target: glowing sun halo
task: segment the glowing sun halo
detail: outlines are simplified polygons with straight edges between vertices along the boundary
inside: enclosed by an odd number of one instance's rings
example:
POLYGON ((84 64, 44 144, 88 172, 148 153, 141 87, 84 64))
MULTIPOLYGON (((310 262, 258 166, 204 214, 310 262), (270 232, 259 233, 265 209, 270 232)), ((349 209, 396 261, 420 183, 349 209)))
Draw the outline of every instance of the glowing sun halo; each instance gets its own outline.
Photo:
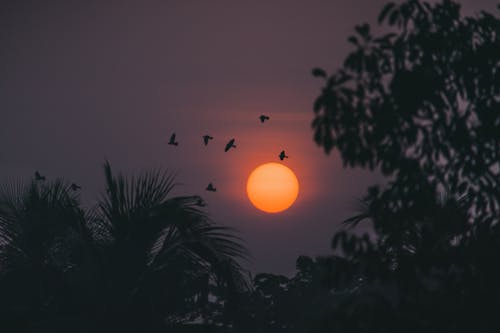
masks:
POLYGON ((253 170, 247 181, 247 195, 252 204, 257 208, 265 212, 271 213, 275 213, 283 211, 289 208, 295 201, 298 195, 299 189, 299 184, 297 178, 291 169, 279 163, 266 163, 253 170))

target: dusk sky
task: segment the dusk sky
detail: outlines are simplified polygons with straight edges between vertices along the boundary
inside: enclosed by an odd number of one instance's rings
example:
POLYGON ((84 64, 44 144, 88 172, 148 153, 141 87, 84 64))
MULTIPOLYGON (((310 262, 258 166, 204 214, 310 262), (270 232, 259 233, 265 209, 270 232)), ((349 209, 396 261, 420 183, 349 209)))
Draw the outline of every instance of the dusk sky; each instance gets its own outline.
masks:
MULTIPOLYGON (((362 170, 344 169, 336 151, 328 156, 314 144, 311 123, 313 118, 312 103, 321 90, 322 82, 310 75, 313 67, 322 67, 332 73, 351 49, 347 39, 356 24, 367 22, 375 26, 378 12, 387 1, 373 0, 332 0, 321 1, 2 1, 0 8, 0 178, 1 182, 31 178, 36 169, 49 179, 63 177, 82 186, 82 201, 89 207, 104 189, 103 164, 107 158, 115 169, 130 174, 154 168, 162 168, 176 173, 179 186, 174 194, 201 194, 208 204, 207 211, 216 223, 236 228, 251 252, 252 260, 248 267, 254 272, 293 273, 296 256, 329 254, 331 237, 341 221, 355 213, 356 199, 364 195, 369 185, 385 182, 379 175, 362 170), (265 162, 279 162, 278 155, 283 148, 291 158, 282 162, 294 171, 300 183, 299 197, 291 208, 282 213, 270 214, 259 211, 248 200, 245 190, 247 177, 254 168, 265 162), (224 154, 225 143, 235 137, 237 148, 224 154), (172 132, 177 132, 178 147, 166 145, 172 132), (201 136, 211 134, 215 139, 205 148, 201 136), (214 193, 204 191, 210 181, 219 189, 214 193), (260 114, 267 114, 272 119, 262 125, 258 118, 260 114)), ((466 15, 481 9, 494 12, 497 1, 462 1, 466 15)))

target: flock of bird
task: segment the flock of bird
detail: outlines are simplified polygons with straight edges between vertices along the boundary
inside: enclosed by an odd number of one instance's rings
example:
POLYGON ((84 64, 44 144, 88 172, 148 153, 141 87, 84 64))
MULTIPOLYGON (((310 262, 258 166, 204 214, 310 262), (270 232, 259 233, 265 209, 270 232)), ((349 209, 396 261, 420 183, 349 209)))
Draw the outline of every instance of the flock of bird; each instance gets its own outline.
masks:
MULTIPOLYGON (((231 148, 236 148, 235 141, 233 137, 226 145, 224 149, 224 152, 228 152, 231 148)), ((176 133, 173 133, 170 137, 168 144, 170 145, 177 146, 179 145, 179 143, 176 139, 176 133)), ((213 140, 213 137, 207 134, 202 137, 203 139, 204 145, 206 146, 208 145, 210 140, 213 140)), ((209 183, 205 190, 211 192, 216 192, 218 188, 214 187, 213 183, 209 183)), ((270 117, 266 115, 260 115, 259 118, 261 123, 264 123, 270 119, 270 117)), ((288 157, 283 149, 278 156, 282 162, 285 158, 289 158, 288 157)))
MULTIPOLYGON (((236 148, 235 141, 233 137, 229 142, 225 145, 224 152, 228 152, 232 148, 236 148)), ((173 133, 170 137, 169 142, 168 140, 168 145, 178 146, 179 142, 176 139, 176 133, 173 133)), ((207 146, 210 141, 214 139, 213 137, 207 134, 202 137, 204 145, 207 146)), ((34 178, 36 182, 45 181, 46 177, 41 175, 37 170, 34 178)), ((206 186, 206 191, 212 192, 216 192, 217 188, 212 184, 214 183, 209 183, 207 187, 206 186)), ((76 183, 72 183, 69 188, 73 191, 77 191, 81 189, 81 186, 77 185, 76 183)), ((266 115, 260 115, 259 118, 260 122, 264 123, 270 119, 270 117, 266 115)), ((283 149, 278 156, 281 161, 288 157, 283 149)), ((204 205, 204 203, 200 201, 199 205, 204 205)))

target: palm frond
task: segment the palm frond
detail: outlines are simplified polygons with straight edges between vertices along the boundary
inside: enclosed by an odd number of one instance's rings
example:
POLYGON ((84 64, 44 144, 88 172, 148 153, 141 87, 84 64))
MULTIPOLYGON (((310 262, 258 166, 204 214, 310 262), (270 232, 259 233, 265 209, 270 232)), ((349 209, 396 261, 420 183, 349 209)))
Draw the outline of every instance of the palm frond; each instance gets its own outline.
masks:
POLYGON ((85 222, 83 210, 79 206, 78 197, 70 189, 70 185, 59 179, 54 181, 42 184, 32 181, 28 183, 16 182, 5 184, 0 187, 0 270, 7 271, 14 267, 30 262, 41 267, 45 265, 56 264, 61 267, 65 265, 63 261, 68 258, 66 253, 71 244, 81 232, 85 222))
POLYGON ((114 176, 109 162, 106 162, 104 166, 106 189, 106 194, 100 199, 98 210, 102 220, 107 223, 115 238, 124 238, 129 237, 131 232, 135 229, 134 222, 140 220, 147 219, 149 214, 157 207, 167 200, 170 193, 175 185, 173 175, 159 171, 153 171, 147 172, 137 177, 126 178, 120 174, 114 176))
POLYGON ((163 208, 173 219, 162 231, 162 235, 169 234, 168 242, 165 238, 160 250, 161 238, 155 242, 151 252, 155 258, 156 262, 166 261, 170 254, 175 253, 172 248, 181 245, 191 254, 191 258, 196 258, 200 266, 208 264, 214 269, 214 275, 222 281, 229 282, 239 289, 245 289, 248 285, 239 260, 248 260, 248 252, 242 244, 242 240, 236 235, 234 230, 228 227, 215 225, 206 214, 197 207, 197 197, 178 197, 166 202, 163 208))
MULTIPOLYGON (((169 196, 176 184, 172 174, 159 171, 150 171, 138 176, 128 178, 120 174, 114 175, 110 165, 107 161, 104 166, 105 179, 107 190, 97 207, 97 225, 101 224, 101 230, 110 230, 111 242, 119 242, 130 251, 134 251, 137 258, 144 258, 142 271, 137 273, 139 280, 143 281, 145 276, 167 271, 178 271, 182 267, 191 267, 195 275, 207 272, 227 281, 231 279, 233 284, 242 287, 245 280, 242 273, 243 269, 238 261, 247 258, 247 253, 240 240, 230 228, 215 225, 199 206, 199 196, 169 196)), ((188 270, 181 274, 190 274, 188 270)))

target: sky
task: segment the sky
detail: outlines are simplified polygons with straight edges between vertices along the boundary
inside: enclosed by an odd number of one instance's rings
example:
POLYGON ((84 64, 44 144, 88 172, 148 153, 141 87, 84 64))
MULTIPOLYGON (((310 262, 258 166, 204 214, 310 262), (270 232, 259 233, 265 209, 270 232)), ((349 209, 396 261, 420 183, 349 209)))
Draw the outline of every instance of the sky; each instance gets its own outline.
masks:
MULTIPOLYGON (((36 169, 51 179, 63 177, 82 186, 82 202, 90 208, 103 188, 102 164, 108 159, 115 169, 131 174, 154 168, 161 168, 176 173, 178 185, 174 195, 201 194, 208 204, 206 208, 214 222, 237 229, 251 253, 251 260, 246 266, 253 272, 268 272, 291 275, 298 255, 330 255, 330 241, 341 221, 355 213, 357 199, 363 196, 368 186, 386 182, 378 173, 357 169, 345 169, 336 151, 327 156, 313 141, 311 125, 313 118, 312 103, 321 91, 322 82, 310 75, 312 67, 323 67, 330 73, 340 66, 351 48, 347 40, 355 25, 365 22, 375 25, 378 12, 386 2, 378 0, 248 1, 20 1, 7 0, 0 3, 0 182, 31 178, 36 169), (276 162, 282 148, 291 157, 283 162, 296 173, 300 186, 299 197, 293 206, 283 213, 271 214, 258 211, 247 199, 245 189, 247 177, 254 168, 265 162, 276 162), (227 153, 223 151, 226 141, 235 137, 237 148, 227 153), (167 146, 171 132, 177 133, 178 147, 167 146), (206 133, 215 139, 204 148, 201 137, 206 133), (204 190, 209 181, 219 189, 215 194, 204 190), (267 114, 272 119, 262 125, 258 118, 260 114, 267 114)), ((461 1, 465 13, 470 14, 480 9, 495 11, 496 1, 488 0, 461 1)))

